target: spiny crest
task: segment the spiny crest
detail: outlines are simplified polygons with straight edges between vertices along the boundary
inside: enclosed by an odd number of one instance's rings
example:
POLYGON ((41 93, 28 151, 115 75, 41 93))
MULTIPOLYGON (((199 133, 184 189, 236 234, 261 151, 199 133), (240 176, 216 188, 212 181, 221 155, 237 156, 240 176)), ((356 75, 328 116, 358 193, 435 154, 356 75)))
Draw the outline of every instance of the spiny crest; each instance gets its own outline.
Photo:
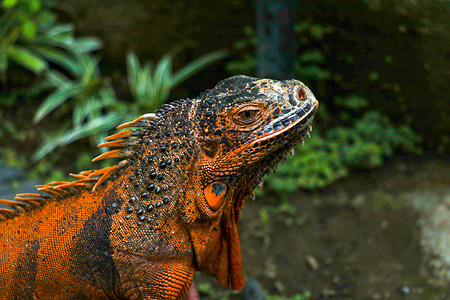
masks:
MULTIPOLYGON (((39 207, 49 202, 59 201, 68 197, 89 189, 93 192, 113 174, 129 164, 129 160, 125 159, 112 166, 97 170, 89 170, 83 171, 78 174, 69 174, 78 179, 72 182, 61 181, 53 182, 43 185, 36 186, 39 193, 33 193, 17 194, 13 200, 0 199, 0 221, 12 218, 23 212, 39 207)), ((135 147, 139 142, 142 136, 143 130, 151 125, 153 121, 158 119, 170 110, 175 108, 186 100, 178 100, 169 104, 165 104, 153 113, 148 113, 141 116, 132 121, 118 126, 117 129, 121 129, 133 127, 137 129, 129 129, 116 133, 105 138, 106 142, 98 145, 97 147, 112 147, 117 148, 104 153, 94 158, 92 161, 98 161, 103 159, 116 157, 129 158, 134 154, 135 147)))

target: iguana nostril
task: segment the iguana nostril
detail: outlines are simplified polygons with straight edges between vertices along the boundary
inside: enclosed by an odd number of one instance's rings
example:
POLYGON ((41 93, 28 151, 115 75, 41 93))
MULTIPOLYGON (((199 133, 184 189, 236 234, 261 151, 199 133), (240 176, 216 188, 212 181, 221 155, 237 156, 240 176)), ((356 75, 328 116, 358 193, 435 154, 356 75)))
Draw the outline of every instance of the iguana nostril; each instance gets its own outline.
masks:
POLYGON ((297 91, 297 98, 301 101, 305 101, 308 97, 307 92, 304 88, 300 87, 297 91))
POLYGON ((277 106, 272 112, 274 118, 278 117, 280 115, 281 111, 279 107, 277 106))

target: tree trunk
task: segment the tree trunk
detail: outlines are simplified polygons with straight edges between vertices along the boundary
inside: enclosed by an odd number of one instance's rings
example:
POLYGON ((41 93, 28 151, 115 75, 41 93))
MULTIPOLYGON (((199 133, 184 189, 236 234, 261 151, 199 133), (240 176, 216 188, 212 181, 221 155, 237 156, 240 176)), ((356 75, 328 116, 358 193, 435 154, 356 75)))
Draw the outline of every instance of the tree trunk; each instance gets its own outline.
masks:
POLYGON ((294 65, 296 53, 296 47, 294 27, 296 19, 295 9, 296 7, 296 0, 256 0, 257 12, 256 17, 257 27, 257 37, 258 41, 257 48, 257 77, 277 79, 291 79, 295 77, 295 72, 294 65))

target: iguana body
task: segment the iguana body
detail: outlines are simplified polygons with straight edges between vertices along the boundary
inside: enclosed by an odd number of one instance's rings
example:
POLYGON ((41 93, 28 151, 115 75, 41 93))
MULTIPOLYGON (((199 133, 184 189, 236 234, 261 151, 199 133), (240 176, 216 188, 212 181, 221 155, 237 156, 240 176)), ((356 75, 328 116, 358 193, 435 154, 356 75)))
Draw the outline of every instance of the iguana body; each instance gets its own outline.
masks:
POLYGON ((214 88, 191 100, 181 100, 165 106, 154 114, 148 114, 117 128, 134 127, 138 128, 120 132, 107 138, 108 142, 98 146, 120 147, 100 155, 95 160, 111 157, 126 157, 123 161, 113 166, 99 170, 80 172, 75 182, 58 182, 39 187, 40 191, 50 195, 22 194, 11 200, 0 200, 0 255, 0 299, 182 299, 190 285, 196 269, 215 275, 221 285, 239 289, 245 285, 237 226, 241 207, 264 175, 282 159, 307 132, 319 104, 307 87, 295 80, 278 81, 237 76, 222 81, 214 88))

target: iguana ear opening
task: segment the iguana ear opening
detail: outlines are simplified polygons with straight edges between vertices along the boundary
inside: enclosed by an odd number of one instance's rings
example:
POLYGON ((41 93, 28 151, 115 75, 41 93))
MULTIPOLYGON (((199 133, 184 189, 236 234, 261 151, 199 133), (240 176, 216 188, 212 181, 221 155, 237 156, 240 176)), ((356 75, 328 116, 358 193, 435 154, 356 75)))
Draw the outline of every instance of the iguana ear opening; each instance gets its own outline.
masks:
POLYGON ((219 148, 219 143, 216 141, 207 141, 203 144, 202 149, 206 156, 207 156, 212 159, 213 158, 217 155, 219 148))

